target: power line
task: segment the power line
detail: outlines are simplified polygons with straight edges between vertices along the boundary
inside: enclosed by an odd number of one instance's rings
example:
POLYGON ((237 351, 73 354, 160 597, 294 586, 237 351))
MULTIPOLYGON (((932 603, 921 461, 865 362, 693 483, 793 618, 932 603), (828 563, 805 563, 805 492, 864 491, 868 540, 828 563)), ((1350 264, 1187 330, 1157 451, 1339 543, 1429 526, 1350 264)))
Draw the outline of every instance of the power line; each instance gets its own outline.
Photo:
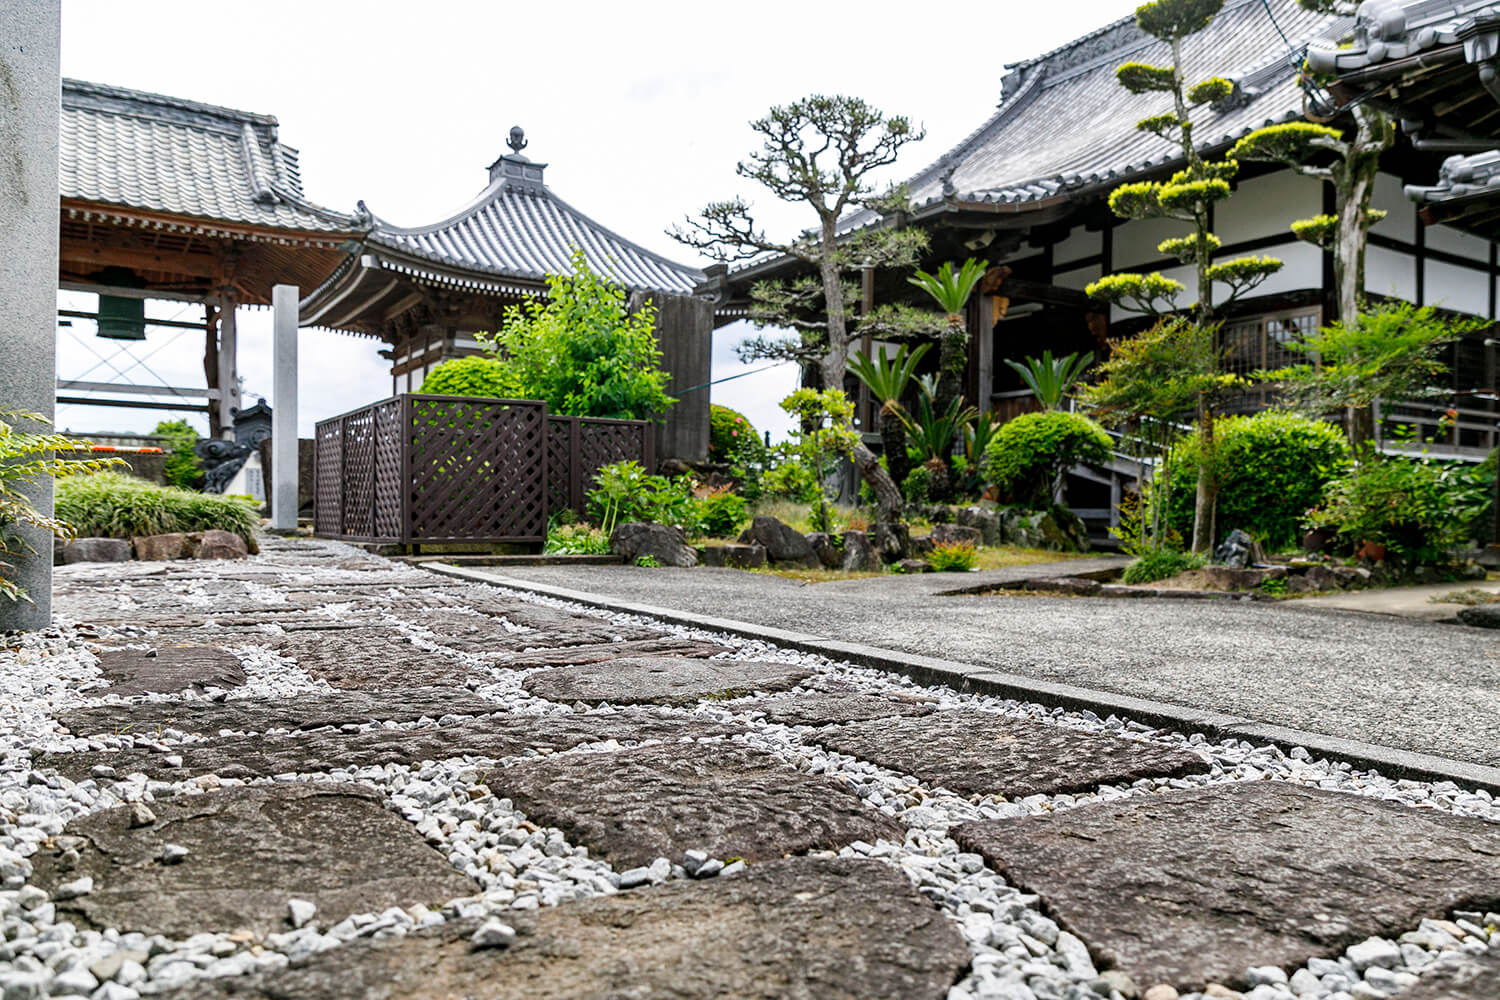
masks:
POLYGON ((791 361, 783 361, 762 368, 725 377, 700 384, 686 389, 674 391, 681 395, 726 382, 782 367, 786 365, 796 363, 791 361))

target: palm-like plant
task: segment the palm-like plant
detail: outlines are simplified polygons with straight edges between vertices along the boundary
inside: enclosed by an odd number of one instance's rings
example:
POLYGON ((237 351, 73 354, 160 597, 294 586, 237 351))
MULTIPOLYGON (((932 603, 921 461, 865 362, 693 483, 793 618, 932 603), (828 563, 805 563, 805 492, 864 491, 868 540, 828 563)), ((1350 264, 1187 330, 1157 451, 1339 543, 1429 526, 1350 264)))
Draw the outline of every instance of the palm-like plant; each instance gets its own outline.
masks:
POLYGON ((1050 350, 1045 350, 1041 358, 1027 357, 1023 363, 1007 359, 1005 363, 1015 370, 1046 411, 1060 409, 1068 392, 1094 360, 1093 352, 1075 353, 1054 359, 1050 350))
POLYGON ((903 412, 900 417, 905 429, 907 438, 931 475, 931 496, 938 500, 948 495, 950 484, 949 466, 955 443, 968 424, 976 419, 979 411, 973 407, 965 407, 963 397, 954 397, 942 411, 935 407, 935 383, 930 375, 917 380, 921 389, 916 420, 903 412))
POLYGON ((907 281, 929 294, 946 315, 946 323, 939 337, 939 374, 935 405, 938 411, 945 411, 951 402, 958 397, 968 354, 968 331, 963 312, 970 296, 986 272, 989 263, 970 258, 955 272, 952 262, 944 262, 934 275, 920 270, 907 281))
POLYGON ((905 412, 900 400, 907 391, 918 363, 931 346, 923 343, 913 350, 904 344, 893 357, 887 357, 882 350, 871 357, 855 355, 849 359, 848 368, 869 390, 881 404, 880 430, 888 469, 893 479, 899 486, 910 472, 910 463, 906 451, 906 433, 902 418, 905 412))

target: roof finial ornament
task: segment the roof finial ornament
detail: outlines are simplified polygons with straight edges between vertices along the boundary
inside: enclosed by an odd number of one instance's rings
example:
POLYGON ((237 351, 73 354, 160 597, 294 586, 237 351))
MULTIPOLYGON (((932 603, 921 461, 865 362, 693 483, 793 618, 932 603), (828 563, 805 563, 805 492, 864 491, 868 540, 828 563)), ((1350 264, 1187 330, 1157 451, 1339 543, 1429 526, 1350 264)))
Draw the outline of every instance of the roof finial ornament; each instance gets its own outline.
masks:
POLYGON ((530 144, 525 137, 524 129, 518 125, 510 129, 507 144, 514 154, 518 154, 530 144))

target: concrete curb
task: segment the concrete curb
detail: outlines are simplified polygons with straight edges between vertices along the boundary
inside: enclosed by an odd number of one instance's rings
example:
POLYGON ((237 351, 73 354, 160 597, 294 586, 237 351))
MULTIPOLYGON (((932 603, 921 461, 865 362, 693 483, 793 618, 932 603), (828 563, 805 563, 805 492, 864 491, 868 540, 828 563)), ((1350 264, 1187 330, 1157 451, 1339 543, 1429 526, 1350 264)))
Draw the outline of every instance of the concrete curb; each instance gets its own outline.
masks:
POLYGON ((1234 738, 1257 744, 1275 744, 1285 751, 1301 746, 1313 755, 1379 771, 1396 778, 1447 781, 1500 794, 1500 769, 1288 728, 1251 719, 997 671, 981 666, 847 642, 743 622, 610 599, 592 594, 450 565, 428 563, 419 567, 441 575, 521 590, 597 608, 658 619, 669 623, 771 642, 784 647, 905 675, 922 684, 944 685, 961 692, 991 695, 1073 710, 1086 709, 1102 716, 1111 714, 1185 732, 1200 732, 1215 739, 1234 738))

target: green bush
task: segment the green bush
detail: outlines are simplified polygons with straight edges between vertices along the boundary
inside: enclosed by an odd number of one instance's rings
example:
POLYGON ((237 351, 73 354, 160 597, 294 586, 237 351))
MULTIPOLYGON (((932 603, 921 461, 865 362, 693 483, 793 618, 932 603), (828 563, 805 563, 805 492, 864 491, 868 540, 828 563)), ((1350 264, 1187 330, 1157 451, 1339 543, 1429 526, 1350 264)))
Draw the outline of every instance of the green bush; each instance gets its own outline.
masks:
POLYGON ((1072 466, 1080 463, 1103 464, 1111 452, 1111 440, 1102 427, 1088 417, 1066 412, 1025 413, 998 427, 984 453, 981 470, 986 478, 997 485, 1014 501, 1033 507, 1045 507, 1051 505, 1053 484, 1058 476, 1072 466))
POLYGON ((1308 515, 1306 526, 1334 531, 1341 544, 1351 547, 1364 541, 1384 545, 1403 565, 1446 564, 1451 549, 1464 544, 1470 523, 1488 503, 1491 484, 1476 466, 1444 463, 1424 458, 1386 456, 1361 462, 1329 485, 1323 503, 1308 515))
POLYGON ((167 454, 164 473, 167 484, 185 489, 196 489, 200 487, 204 477, 193 448, 201 437, 195 429, 187 420, 159 422, 152 434, 165 438, 165 450, 167 454))
POLYGON ((56 515, 73 526, 81 536, 127 538, 171 532, 189 532, 219 529, 237 534, 250 545, 260 520, 252 502, 233 497, 189 491, 174 487, 163 487, 119 473, 104 472, 59 480, 56 492, 56 515))
MULTIPOLYGON (((1349 449, 1344 436, 1335 425, 1286 412, 1267 411, 1248 416, 1220 417, 1215 423, 1215 473, 1219 485, 1216 520, 1221 537, 1236 529, 1247 531, 1272 552, 1295 546, 1302 535, 1302 519, 1320 502, 1327 484, 1349 469, 1349 449)), ((1192 531, 1198 463, 1202 445, 1195 434, 1179 443, 1171 452, 1172 481, 1167 506, 1167 526, 1188 538, 1192 531)), ((1158 474, 1157 488, 1164 486, 1158 474)))
POLYGON ((734 534, 747 518, 747 503, 743 498, 728 490, 712 493, 696 500, 696 519, 699 529, 704 533, 715 536, 728 536, 734 534))
POLYGON ((607 533, 586 523, 556 524, 549 530, 544 552, 548 554, 600 554, 609 552, 609 537, 607 533))
POLYGON ((1475 476, 1488 486, 1489 493, 1482 507, 1469 519, 1468 536, 1481 547, 1493 540, 1495 510, 1494 509, 1494 486, 1497 475, 1500 470, 1500 448, 1490 452, 1486 459, 1475 468, 1475 476))
POLYGON ((680 526, 687 532, 697 532, 696 499, 692 495, 690 482, 685 476, 674 480, 663 476, 647 474, 639 464, 633 461, 624 461, 602 467, 594 478, 594 488, 588 492, 588 511, 607 536, 619 524, 631 522, 650 522, 680 526))
POLYGON ((510 398, 501 362, 485 354, 443 361, 427 374, 418 392, 424 394, 470 396, 496 398, 510 398))
POLYGON ((908 504, 923 504, 929 499, 932 475, 930 470, 922 465, 914 466, 900 486, 903 497, 908 504))
POLYGON ((1204 557, 1182 552, 1172 548, 1164 547, 1143 554, 1127 566, 1122 575, 1122 581, 1129 585, 1144 584, 1168 578, 1183 572, 1200 568, 1204 565, 1204 557))
POLYGON ((814 471, 801 462, 790 459, 765 472, 761 479, 761 489, 764 494, 774 498, 803 503, 816 503, 823 494, 814 471))
POLYGON ((927 559, 936 572, 966 572, 974 567, 977 557, 976 548, 970 543, 962 542, 935 544, 927 559))
POLYGON ((762 460, 765 446, 756 429, 745 416, 734 410, 717 404, 710 404, 710 432, 709 461, 733 465, 762 460))

